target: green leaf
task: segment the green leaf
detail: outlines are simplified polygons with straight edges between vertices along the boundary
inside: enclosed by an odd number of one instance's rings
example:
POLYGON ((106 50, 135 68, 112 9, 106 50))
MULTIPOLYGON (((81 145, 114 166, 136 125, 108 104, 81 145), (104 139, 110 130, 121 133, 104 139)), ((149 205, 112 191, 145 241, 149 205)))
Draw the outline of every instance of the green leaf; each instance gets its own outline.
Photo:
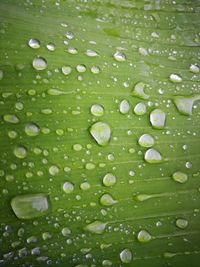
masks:
POLYGON ((42 1, 0 0, 1 59, 0 64, 0 208, 0 265, 8 267, 26 266, 91 267, 110 266, 159 267, 163 266, 184 267, 197 267, 200 260, 200 152, 200 49, 200 0, 161 1, 157 0, 141 1, 134 0, 88 1, 70 0, 66 1, 42 1))

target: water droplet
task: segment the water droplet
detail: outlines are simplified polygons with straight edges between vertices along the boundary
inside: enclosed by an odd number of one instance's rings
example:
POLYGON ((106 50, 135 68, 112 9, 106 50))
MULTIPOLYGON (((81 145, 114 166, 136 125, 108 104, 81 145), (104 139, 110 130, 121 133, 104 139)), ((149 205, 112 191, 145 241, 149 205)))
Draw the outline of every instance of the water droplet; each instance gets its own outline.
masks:
POLYGON ((37 136, 39 134, 40 130, 39 126, 37 124, 33 123, 28 123, 25 127, 25 133, 29 136, 37 136))
POLYGON ((104 231, 107 224, 108 223, 104 223, 100 221, 95 221, 91 223, 84 227, 84 230, 89 231, 91 233, 98 234, 102 234, 104 231))
POLYGON ((152 147, 154 145, 155 141, 153 137, 149 134, 144 134, 141 136, 140 137, 138 141, 139 145, 143 147, 152 147))
POLYGON ((117 203, 117 201, 113 199, 113 197, 109 194, 103 194, 100 198, 100 204, 104 206, 111 206, 117 203))
POLYGON ((86 66, 82 64, 80 64, 76 66, 76 70, 80 73, 82 73, 86 71, 86 66))
POLYGON ((100 146, 104 146, 107 145, 111 137, 111 130, 110 126, 106 123, 102 122, 97 122, 92 125, 89 131, 90 131, 90 133, 96 141, 100 146))
POLYGON ((160 109, 157 109, 153 110, 150 114, 150 121, 153 127, 157 129, 161 129, 164 128, 166 119, 166 115, 165 112, 160 109))
POLYGON ((48 43, 46 46, 48 50, 52 52, 55 51, 56 47, 54 43, 48 43))
POLYGON ((116 51, 113 56, 114 56, 114 59, 119 62, 123 62, 126 61, 126 56, 123 52, 119 51, 116 51))
POLYGON ((74 184, 72 184, 72 183, 68 181, 64 183, 63 186, 63 191, 68 194, 72 193, 74 190, 74 184))
POLYGON ((182 172, 178 172, 180 171, 173 173, 172 177, 176 182, 183 183, 187 182, 188 178, 187 174, 186 174, 182 172))
POLYGON ((150 96, 147 94, 146 94, 144 90, 145 90, 146 85, 142 82, 138 82, 135 86, 132 92, 132 95, 142 99, 149 99, 150 96))
POLYGON ((95 169, 95 164, 90 162, 88 163, 86 163, 85 167, 87 170, 91 170, 95 169))
POLYGON ((69 33, 68 31, 65 35, 69 40, 70 38, 70 40, 74 38, 74 33, 69 31, 69 33))
POLYGON ((112 266, 112 261, 108 260, 103 260, 102 262, 102 266, 104 266, 108 267, 112 266))
POLYGON ((139 50, 138 50, 141 55, 146 56, 148 55, 148 52, 146 48, 142 47, 140 47, 139 50))
POLYGON ((63 66, 62 68, 62 72, 64 75, 68 75, 72 72, 72 68, 69 66, 63 66))
POLYGON ((112 186, 116 184, 117 180, 116 176, 111 173, 107 173, 103 178, 103 182, 104 186, 108 187, 112 186))
POLYGON ((139 104, 138 102, 134 108, 134 112, 135 114, 140 116, 145 114, 147 109, 146 106, 146 104, 141 102, 139 104))
POLYGON ((94 74, 96 74, 100 73, 100 68, 97 66, 92 66, 91 68, 91 72, 94 74))
POLYGON ((12 139, 18 138, 17 137, 18 135, 16 131, 11 130, 9 131, 8 132, 8 137, 12 139))
POLYGON ((4 74, 2 70, 0 70, 0 80, 2 80, 4 76, 4 74))
POLYGON ((90 110, 92 115, 99 117, 104 115, 104 107, 102 105, 98 104, 94 104, 92 105, 90 110))
POLYGON ((58 89, 50 88, 52 89, 48 89, 47 92, 49 95, 56 96, 65 94, 65 92, 58 89))
POLYGON ((177 255, 175 254, 177 253, 166 252, 162 255, 166 258, 171 258, 177 255))
POLYGON ((44 215, 49 211, 50 207, 50 202, 48 196, 44 194, 29 194, 27 195, 20 195, 13 198, 12 198, 11 202, 11 206, 16 216, 20 219, 31 219, 44 215))
POLYGON ((3 114, 3 119, 4 121, 9 123, 16 124, 20 122, 19 118, 15 115, 13 114, 5 114, 4 116, 3 114))
POLYGON ((125 249, 121 251, 120 254, 120 260, 124 263, 130 263, 131 262, 133 257, 132 254, 131 250, 127 249, 125 249))
POLYGON ((27 155, 27 149, 23 146, 18 146, 17 148, 16 146, 13 152, 16 157, 20 159, 24 159, 27 155))
POLYGON ((49 167, 49 174, 53 176, 57 175, 59 172, 59 168, 55 165, 53 165, 49 167))
POLYGON ((81 190, 85 191, 89 189, 90 189, 91 186, 88 182, 84 182, 80 184, 80 186, 81 190))
POLYGON ((43 234, 42 232, 42 239, 46 241, 47 240, 51 239, 52 235, 48 232, 44 232, 43 234))
POLYGON ((80 144, 74 144, 73 146, 73 150, 77 151, 77 152, 82 150, 82 145, 80 144))
POLYGON ((28 44, 31 48, 36 49, 40 48, 40 41, 37 39, 30 39, 28 42, 28 44))
POLYGON ((176 74, 171 74, 169 78, 170 78, 170 81, 174 83, 178 83, 182 82, 182 77, 180 75, 176 74))
POLYGON ((78 53, 78 52, 77 48, 73 47, 69 47, 68 50, 69 53, 74 55, 78 53))
POLYGON ((193 96, 186 96, 188 97, 182 96, 175 96, 174 99, 173 99, 176 106, 179 112, 184 115, 192 115, 192 111, 193 107, 195 101, 200 100, 200 95, 197 95, 193 96))
POLYGON ((190 72, 195 73, 196 74, 200 72, 200 70, 199 66, 195 64, 191 64, 190 67, 190 72))
POLYGON ((144 158, 146 162, 151 163, 158 163, 162 162, 163 158, 162 160, 162 156, 159 151, 156 150, 152 148, 148 149, 145 153, 145 154, 144 158))
POLYGON ((61 231, 63 236, 66 237, 70 235, 71 234, 71 230, 68 228, 66 227, 61 230, 63 231, 61 231))
POLYGON ((98 53, 96 51, 89 49, 87 49, 85 53, 86 55, 90 57, 94 57, 98 56, 98 53))
POLYGON ((18 102, 15 104, 15 108, 20 111, 23 110, 24 107, 23 103, 19 102, 18 102))
POLYGON ((37 70, 42 70, 46 69, 47 65, 47 61, 43 58, 41 57, 37 57, 33 59, 32 66, 37 70))
POLYGON ((139 232, 137 236, 138 241, 142 243, 146 243, 150 241, 152 238, 151 234, 147 231, 146 230, 143 230, 139 231, 139 232))
POLYGON ((119 107, 120 113, 125 114, 127 114, 128 113, 130 109, 130 105, 129 101, 125 100, 122 100, 120 103, 119 107))
POLYGON ((187 228, 188 224, 188 221, 186 219, 178 218, 176 221, 176 226, 181 229, 183 229, 187 228))
POLYGON ((186 162, 185 166, 187 166, 185 167, 189 169, 192 168, 192 163, 188 161, 189 162, 186 162))

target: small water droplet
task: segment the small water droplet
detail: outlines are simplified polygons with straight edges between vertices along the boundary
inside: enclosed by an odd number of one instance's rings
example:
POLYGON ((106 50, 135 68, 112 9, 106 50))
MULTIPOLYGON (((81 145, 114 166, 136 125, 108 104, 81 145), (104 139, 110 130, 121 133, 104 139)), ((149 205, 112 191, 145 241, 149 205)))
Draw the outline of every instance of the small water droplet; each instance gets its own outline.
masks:
POLYGON ((143 147, 152 147, 154 145, 155 141, 153 137, 154 136, 152 136, 149 134, 144 134, 141 136, 140 137, 138 141, 139 145, 143 147))
POLYGON ((64 227, 61 232, 64 237, 66 237, 70 235, 71 234, 71 230, 67 227, 64 227))
POLYGON ((37 136, 39 134, 40 130, 39 126, 37 124, 33 123, 28 123, 25 127, 25 133, 29 136, 37 136))
POLYGON ((73 47, 69 47, 68 49, 68 53, 73 54, 73 55, 78 54, 78 52, 77 48, 73 47))
POLYGON ((50 207, 50 202, 48 196, 44 194, 32 194, 28 195, 19 195, 11 199, 11 206, 16 216, 20 219, 31 219, 44 215, 49 211, 50 207))
POLYGON ((119 62, 123 62, 126 61, 126 56, 123 52, 119 51, 116 51, 113 56, 114 56, 114 59, 119 62))
POLYGON ((20 159, 24 159, 27 155, 27 149, 23 146, 18 146, 17 148, 16 146, 13 152, 16 157, 20 159))
POLYGON ((82 73, 86 71, 86 66, 82 64, 80 64, 76 66, 76 70, 80 73, 82 73))
POLYGON ((117 201, 113 199, 113 197, 109 194, 103 194, 100 198, 100 204, 104 206, 111 206, 117 203, 117 201))
POLYGON ((90 162, 88 163, 86 163, 85 168, 88 170, 94 170, 95 168, 95 164, 90 162))
POLYGON ((59 168, 55 165, 53 165, 49 167, 49 171, 48 169, 50 175, 54 176, 58 174, 59 172, 59 168))
POLYGON ((134 108, 134 112, 135 114, 140 116, 145 114, 147 109, 146 106, 146 104, 141 102, 139 104, 138 102, 134 108))
POLYGON ((169 76, 170 81, 174 83, 178 83, 182 82, 182 77, 180 75, 176 74, 170 74, 170 78, 169 76))
POLYGON ((56 47, 54 43, 48 43, 46 46, 48 50, 52 52, 55 51, 56 47))
POLYGON ((84 227, 84 230, 89 231, 91 233, 98 234, 102 234, 104 231, 107 224, 108 223, 104 223, 100 221, 95 221, 91 223, 84 227))
POLYGON ((135 86, 132 92, 132 95, 139 98, 144 99, 149 99, 150 96, 147 94, 146 94, 144 90, 145 90, 146 85, 142 82, 138 82, 135 86))
POLYGON ((146 243, 150 241, 152 238, 151 234, 147 231, 146 230, 143 230, 139 231, 139 232, 137 236, 138 241, 142 243, 146 243))
POLYGON ((91 188, 91 186, 88 182, 84 182, 80 184, 80 186, 81 190, 85 191, 91 188))
POLYGON ((72 184, 72 183, 68 181, 64 183, 63 186, 63 191, 68 194, 72 193, 74 190, 74 184, 72 184))
POLYGON ((47 62, 44 58, 40 57, 36 57, 35 59, 34 57, 32 64, 33 68, 35 68, 37 70, 43 70, 47 68, 47 62))
POLYGON ((86 55, 90 57, 94 57, 98 56, 98 53, 96 51, 89 49, 87 49, 85 53, 86 55))
POLYGON ((61 72, 65 75, 69 75, 72 71, 72 68, 69 66, 63 66, 61 70, 63 71, 61 72))
POLYGON ((184 173, 179 171, 174 173, 173 173, 172 177, 176 182, 183 183, 187 182, 188 178, 187 174, 184 173))
POLYGON ((96 122, 98 123, 94 123, 90 128, 90 133, 98 144, 101 146, 103 146, 107 145, 111 137, 111 129, 109 125, 107 123, 103 122, 96 122))
POLYGON ((98 104, 94 104, 92 105, 90 110, 92 115, 99 117, 104 115, 104 107, 102 105, 98 104))
POLYGON ((91 72, 94 74, 96 74, 100 73, 100 68, 97 66, 92 66, 91 68, 91 72))
POLYGON ((160 109, 157 109, 153 110, 150 114, 150 121, 153 127, 157 129, 161 129, 164 128, 166 119, 166 115, 165 112, 160 109))
POLYGON ((125 100, 123 100, 120 102, 119 109, 121 114, 127 114, 128 113, 130 109, 130 105, 129 101, 125 100))
POLYGON ((29 47, 34 48, 32 49, 36 49, 40 48, 40 41, 37 39, 30 39, 28 42, 29 47))
POLYGON ((4 116, 3 114, 3 119, 4 121, 9 123, 16 124, 20 122, 19 118, 15 115, 13 114, 5 114, 4 116))
POLYGON ((161 163, 163 159, 162 160, 162 156, 159 151, 156 150, 152 148, 148 149, 145 153, 145 154, 144 158, 146 162, 151 163, 161 163))
POLYGON ((74 38, 74 33, 70 31, 66 33, 65 35, 69 40, 70 38, 70 40, 74 38))
POLYGON ((104 186, 108 187, 112 186, 116 184, 117 180, 116 176, 111 173, 107 173, 103 178, 103 182, 104 186))
POLYGON ((133 256, 131 250, 127 249, 125 249, 121 251, 120 254, 120 259, 122 263, 130 263, 132 260, 133 256))
POLYGON ((200 72, 200 70, 199 66, 195 64, 191 64, 190 67, 190 72, 195 73, 196 74, 200 72))
POLYGON ((181 229, 183 229, 187 228, 188 224, 188 221, 186 219, 178 218, 176 221, 176 226, 181 229))
POLYGON ((82 150, 82 145, 80 144, 74 144, 73 146, 73 150, 77 151, 77 152, 82 150))

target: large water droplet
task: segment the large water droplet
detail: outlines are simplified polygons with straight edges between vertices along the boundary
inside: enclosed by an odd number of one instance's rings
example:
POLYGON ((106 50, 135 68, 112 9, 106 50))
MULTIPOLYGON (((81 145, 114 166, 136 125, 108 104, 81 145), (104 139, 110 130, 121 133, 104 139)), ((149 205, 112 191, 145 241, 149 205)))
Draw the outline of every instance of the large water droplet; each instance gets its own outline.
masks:
POLYGON ((139 232, 137 236, 138 241, 142 243, 146 243, 150 241, 152 238, 151 234, 147 231, 146 230, 143 230, 139 231, 139 232))
POLYGON ((90 110, 92 115, 99 117, 103 115, 104 113, 104 107, 103 106, 98 104, 93 104, 95 105, 92 105, 90 110))
POLYGON ((182 82, 182 77, 180 75, 176 74, 171 74, 169 78, 171 82, 175 83, 179 83, 182 82))
POLYGON ((114 56, 114 59, 119 62, 123 62, 126 61, 126 56, 123 52, 119 51, 116 51, 113 56, 114 56))
POLYGON ((90 133, 96 141, 100 146, 104 146, 107 145, 111 137, 111 130, 110 126, 106 123, 102 122, 98 122, 94 124, 93 124, 90 129, 90 133))
POLYGON ((119 107, 120 113, 125 114, 127 114, 128 113, 130 109, 130 105, 129 101, 125 100, 122 100, 120 103, 119 107))
POLYGON ((109 194, 103 194, 100 198, 100 204, 104 206, 111 206, 117 203, 117 201, 113 199, 113 197, 109 194))
POLYGON ((140 137, 138 141, 139 145, 143 147, 152 147, 154 145, 155 141, 153 137, 154 136, 152 136, 149 134, 144 134, 141 136, 140 137))
POLYGON ((146 106, 146 104, 141 102, 139 104, 138 102, 134 108, 134 112, 135 114, 140 116, 145 114, 147 109, 146 106))
POLYGON ((91 232, 89 233, 101 234, 103 233, 107 224, 108 223, 104 223, 100 221, 95 221, 91 223, 84 227, 84 230, 91 232))
POLYGON ((182 96, 175 96, 174 99, 173 99, 176 106, 179 112, 184 115, 192 115, 192 111, 193 107, 195 101, 200 100, 200 95, 197 95, 193 96, 186 96, 188 97, 182 96))
POLYGON ((187 228, 188 224, 188 221, 186 219, 178 218, 176 221, 176 226, 181 229, 183 229, 187 228))
POLYGON ((27 155, 27 149, 23 146, 18 146, 17 148, 16 146, 13 152, 16 157, 20 159, 24 159, 27 155))
POLYGON ((28 195, 21 195, 14 197, 11 201, 11 206, 16 216, 20 219, 31 219, 44 215, 49 211, 50 207, 50 202, 48 196, 44 194, 32 194, 28 195))
POLYGON ((40 48, 40 41, 37 39, 30 39, 28 42, 28 44, 31 48, 36 49, 40 48))
POLYGON ((43 58, 41 57, 37 57, 35 58, 34 58, 32 63, 33 67, 37 70, 42 70, 46 69, 47 65, 47 61, 43 58))
POLYGON ((150 121, 153 127, 157 129, 161 129, 164 128, 166 119, 166 115, 165 112, 160 109, 157 109, 153 110, 150 114, 150 121))
POLYGON ((80 64, 76 66, 76 70, 80 73, 82 73, 86 71, 86 66, 82 64, 80 64))
POLYGON ((146 94, 144 90, 145 90, 146 85, 142 82, 138 82, 135 86, 132 92, 132 95, 142 99, 149 99, 150 96, 147 94, 146 94))
POLYGON ((108 187, 112 186, 116 184, 117 180, 116 176, 111 173, 107 173, 103 178, 103 184, 108 187))
POLYGON ((187 182, 188 178, 187 174, 184 173, 179 171, 174 173, 173 173, 172 177, 176 182, 183 183, 187 182))
POLYGON ((4 116, 3 114, 3 119, 4 121, 9 123, 16 124, 20 122, 19 118, 15 115, 13 114, 5 114, 4 116))
POLYGON ((94 57, 98 56, 98 53, 96 51, 89 49, 87 49, 85 54, 90 57, 94 57))
POLYGON ((120 260, 124 263, 130 263, 132 260, 132 256, 133 258, 131 250, 127 249, 125 249, 121 251, 120 254, 120 260))
POLYGON ((72 193, 74 190, 74 184, 72 184, 72 183, 68 181, 64 183, 63 186, 63 191, 68 194, 72 193))
POLYGON ((145 154, 144 158, 146 162, 151 163, 158 163, 162 162, 163 158, 162 160, 162 156, 159 151, 156 150, 152 148, 148 149, 145 153, 145 154))
POLYGON ((39 126, 37 124, 33 123, 28 123, 25 127, 25 133, 29 136, 37 136, 39 134, 40 130, 39 126))

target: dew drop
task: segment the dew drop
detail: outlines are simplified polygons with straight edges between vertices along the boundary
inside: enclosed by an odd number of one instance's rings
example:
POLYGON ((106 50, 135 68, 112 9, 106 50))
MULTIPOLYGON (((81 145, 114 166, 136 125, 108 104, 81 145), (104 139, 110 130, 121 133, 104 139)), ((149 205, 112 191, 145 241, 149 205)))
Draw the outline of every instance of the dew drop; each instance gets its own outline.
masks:
POLYGON ((191 64, 190 67, 190 72, 195 73, 196 74, 200 72, 200 70, 199 66, 195 64, 191 64))
POLYGON ((170 78, 169 76, 170 81, 174 83, 178 83, 182 82, 182 77, 180 75, 176 74, 170 74, 170 78))
POLYGON ((39 70, 43 70, 47 68, 47 62, 44 58, 40 57, 37 57, 33 59, 32 65, 34 69, 39 70))
POLYGON ((69 33, 68 31, 65 35, 69 40, 70 38, 70 40, 74 38, 74 33, 69 31, 69 33))
POLYGON ((100 73, 100 68, 97 66, 92 66, 91 68, 91 72, 94 74, 96 74, 100 73))
POLYGON ((82 145, 80 144, 74 144, 73 146, 73 150, 78 152, 79 151, 83 150, 82 149, 82 145))
POLYGON ((71 230, 67 227, 64 227, 61 232, 64 237, 66 237, 70 235, 71 234, 71 230))
POLYGON ((61 70, 63 71, 61 72, 65 75, 69 75, 72 71, 72 68, 69 66, 63 66, 61 70))
POLYGON ((98 104, 94 104, 92 105, 90 110, 92 115, 99 117, 104 115, 104 107, 102 105, 98 104))
POLYGON ((144 134, 141 136, 140 137, 138 141, 139 145, 143 147, 152 147, 154 145, 155 141, 153 137, 154 136, 152 136, 149 134, 144 134))
POLYGON ((159 151, 156 150, 152 148, 148 149, 145 153, 145 154, 144 158, 146 162, 154 164, 162 162, 163 158, 162 160, 162 156, 159 151))
POLYGON ((47 92, 49 95, 56 96, 65 94, 65 92, 58 89, 50 88, 52 89, 48 89, 47 92))
POLYGON ((17 148, 16 146, 13 152, 16 157, 20 159, 24 159, 27 155, 27 149, 23 146, 18 146, 17 148))
POLYGON ((29 136, 37 136, 39 134, 40 130, 39 126, 37 124, 33 123, 28 123, 27 125, 26 123, 25 129, 25 133, 29 136))
POLYGON ((81 190, 85 191, 90 189, 91 187, 91 186, 88 182, 84 182, 80 184, 80 186, 81 190))
POLYGON ((188 97, 182 96, 175 96, 174 99, 173 99, 176 106, 176 107, 181 114, 186 115, 192 115, 192 111, 193 107, 195 101, 200 100, 200 95, 196 95, 194 96, 186 96, 188 97))
POLYGON ((86 163, 85 168, 88 170, 94 170, 95 168, 95 164, 90 162, 88 163, 86 163))
POLYGON ((40 41, 37 39, 30 39, 28 42, 29 47, 34 48, 32 49, 36 49, 40 48, 40 41))
POLYGON ((114 56, 114 59, 119 62, 123 62, 126 61, 126 56, 123 52, 119 51, 116 51, 113 56, 114 56))
POLYGON ((142 243, 146 243, 150 241, 152 238, 151 234, 147 231, 146 230, 143 230, 139 231, 139 232, 137 236, 138 241, 142 243))
POLYGON ((58 174, 59 172, 59 168, 55 165, 53 165, 49 167, 49 171, 48 169, 50 175, 54 176, 58 174))
POLYGON ((145 90, 146 85, 142 82, 138 82, 135 86, 132 92, 133 97, 134 96, 145 100, 145 99, 149 99, 150 96, 147 94, 146 94, 144 90, 145 90))
POLYGON ((103 194, 100 198, 100 204, 104 206, 111 206, 117 203, 117 201, 113 199, 113 197, 109 194, 103 194))
POLYGON ((68 194, 72 193, 74 190, 74 184, 70 183, 72 182, 66 181, 63 185, 63 191, 68 194))
POLYGON ((3 119, 4 121, 9 123, 16 124, 20 122, 19 118, 15 115, 13 114, 5 114, 4 116, 3 114, 3 119))
POLYGON ((130 263, 131 262, 133 257, 132 254, 131 250, 127 249, 125 249, 121 251, 120 254, 120 259, 122 263, 130 263))
POLYGON ((86 70, 86 66, 82 64, 80 64, 76 66, 76 70, 80 73, 84 73, 86 70))
POLYGON ((98 53, 96 51, 89 49, 87 49, 85 53, 86 55, 90 57, 94 57, 98 56, 98 53))
POLYGON ((111 173, 107 173, 103 178, 103 182, 104 186, 108 187, 112 186, 116 184, 117 180, 116 176, 111 173))
POLYGON ((68 49, 68 53, 73 54, 73 55, 78 54, 78 52, 77 48, 73 47, 69 47, 68 49))
POLYGON ((55 51, 56 47, 54 43, 48 43, 46 46, 48 50, 52 52, 55 51))
POLYGON ((146 106, 146 104, 141 102, 139 104, 138 102, 134 108, 134 112, 135 114, 140 116, 145 114, 147 109, 146 106))
POLYGON ((153 110, 150 114, 150 121, 153 127, 157 129, 161 129, 164 128, 166 119, 166 115, 165 112, 160 109, 157 109, 153 110))
POLYGON ((181 229, 183 229, 187 228, 188 224, 188 221, 186 219, 178 218, 176 221, 176 226, 181 229))
POLYGON ((172 177, 174 180, 175 181, 179 183, 186 183, 188 179, 188 178, 187 174, 186 174, 182 172, 178 171, 178 172, 173 173, 172 177))
POLYGON ((111 137, 111 129, 109 125, 107 123, 103 122, 95 122, 90 128, 90 133, 98 144, 101 146, 103 146, 107 145, 111 137))
POLYGON ((127 114, 128 113, 130 109, 130 105, 129 101, 125 100, 123 100, 120 102, 119 109, 121 114, 127 114))
POLYGON ((49 211, 50 207, 50 202, 48 196, 44 194, 29 194, 27 195, 20 195, 13 198, 12 198, 11 202, 11 206, 16 216, 20 219, 32 219, 44 215, 49 211))
POLYGON ((104 231, 107 224, 108 223, 104 223, 100 221, 95 221, 91 223, 84 227, 84 231, 85 230, 91 233, 98 234, 102 234, 104 231))

